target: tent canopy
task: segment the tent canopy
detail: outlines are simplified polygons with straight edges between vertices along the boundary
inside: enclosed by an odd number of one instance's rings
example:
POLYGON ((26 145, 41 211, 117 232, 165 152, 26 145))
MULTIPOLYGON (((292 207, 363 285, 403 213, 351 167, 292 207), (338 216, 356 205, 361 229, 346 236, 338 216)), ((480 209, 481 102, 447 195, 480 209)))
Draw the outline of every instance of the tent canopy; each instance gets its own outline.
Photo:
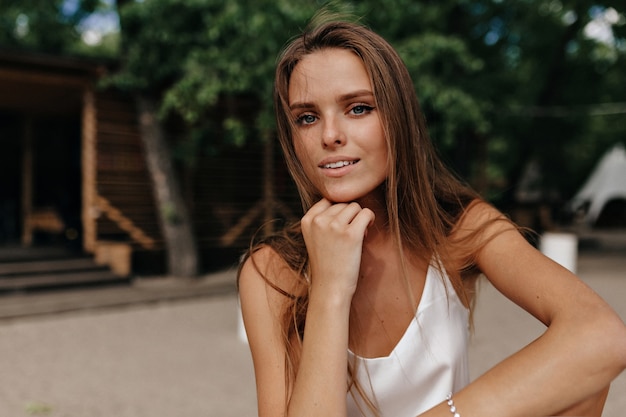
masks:
POLYGON ((583 218, 587 223, 592 224, 596 222, 606 204, 612 200, 619 199, 626 199, 626 150, 621 143, 616 145, 611 149, 602 157, 593 171, 578 193, 574 196, 570 203, 570 207, 574 212, 582 209, 587 205, 589 206, 583 218))

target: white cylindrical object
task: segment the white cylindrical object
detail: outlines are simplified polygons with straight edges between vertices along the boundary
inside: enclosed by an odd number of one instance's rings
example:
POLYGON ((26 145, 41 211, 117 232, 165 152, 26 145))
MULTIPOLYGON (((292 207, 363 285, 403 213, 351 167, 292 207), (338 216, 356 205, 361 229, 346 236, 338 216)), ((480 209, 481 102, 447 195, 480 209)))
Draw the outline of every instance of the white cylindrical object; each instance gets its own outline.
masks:
POLYGON ((237 311, 237 335, 239 340, 247 344, 248 342, 247 334, 245 328, 242 315, 241 309, 239 305, 238 304, 237 311))
POLYGON ((578 239, 576 235, 571 233, 563 233, 547 232, 542 235, 540 243, 540 251, 545 255, 569 270, 574 273, 576 273, 578 252, 578 239))

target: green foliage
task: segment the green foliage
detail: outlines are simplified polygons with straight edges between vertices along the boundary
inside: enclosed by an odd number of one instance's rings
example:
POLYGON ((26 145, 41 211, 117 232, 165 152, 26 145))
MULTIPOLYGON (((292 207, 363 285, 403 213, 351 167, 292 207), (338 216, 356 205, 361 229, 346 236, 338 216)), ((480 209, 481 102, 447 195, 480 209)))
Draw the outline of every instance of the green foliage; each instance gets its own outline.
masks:
POLYGON ((53 409, 50 405, 38 402, 30 402, 25 406, 25 410, 27 414, 35 416, 48 415, 52 413, 53 409))
POLYGON ((224 146, 240 146, 248 140, 260 139, 262 132, 274 128, 271 100, 275 59, 286 40, 304 26, 317 7, 313 1, 265 0, 242 0, 225 2, 221 0, 151 0, 143 2, 131 2, 120 9, 123 38, 122 69, 107 82, 133 92, 160 97, 162 102, 161 115, 163 119, 173 117, 182 119, 191 130, 187 143, 183 142, 176 151, 185 161, 193 163, 193 157, 185 154, 185 150, 193 152, 203 149, 212 152, 224 146), (205 142, 205 147, 198 146, 198 142, 205 142), (247 102, 244 109, 240 102, 247 102))
POLYGON ((89 45, 83 42, 78 42, 74 43, 70 50, 71 54, 80 56, 96 58, 105 58, 116 59, 119 53, 120 33, 118 32, 111 32, 103 35, 100 41, 94 45, 89 45))
MULTIPOLYGON (((266 137, 273 128, 271 96, 275 58, 284 44, 323 6, 352 14, 389 40, 397 48, 411 72, 434 141, 457 171, 479 183, 486 174, 492 193, 504 195, 514 189, 527 162, 538 161, 544 173, 544 188, 559 189, 564 197, 571 195, 600 155, 615 142, 624 140, 626 130, 624 121, 626 50, 626 4, 616 0, 546 0, 444 0, 438 1, 392 0, 329 1, 315 0, 119 0, 122 29, 121 69, 107 81, 122 89, 161 98, 161 117, 182 120, 189 133, 177 152, 186 162, 193 163, 193 154, 208 149, 217 153, 222 146, 240 146, 245 142, 266 137), (590 27, 603 27, 610 37, 590 37, 590 27), (616 103, 610 112, 603 111, 602 103, 616 103)), ((2 10, 0 44, 44 45, 55 52, 64 49, 62 39, 76 39, 76 24, 102 3, 96 0, 80 1, 77 11, 58 19, 62 1, 24 0, 18 7, 7 0, 0 0, 2 10), (17 37, 20 12, 27 16, 31 31, 17 37)))
POLYGON ((239 2, 217 2, 220 7, 204 13, 204 29, 200 34, 203 38, 201 44, 190 52, 182 63, 182 77, 169 88, 164 97, 164 111, 178 112, 190 123, 195 123, 202 115, 203 109, 216 105, 221 96, 251 96, 258 100, 260 108, 271 109, 270 104, 273 72, 275 59, 288 33, 304 23, 308 14, 304 14, 301 9, 295 10, 287 6, 287 1, 241 1, 239 2))
POLYGON ((236 118, 230 117, 225 119, 223 123, 223 128, 225 133, 228 137, 228 141, 240 147, 244 145, 248 136, 247 128, 245 124, 240 120, 236 118))
POLYGON ((117 45, 115 41, 115 35, 110 36, 106 44, 93 48, 88 47, 81 39, 80 26, 84 20, 95 12, 110 9, 110 5, 101 0, 76 0, 72 2, 64 0, 22 0, 18 2, 11 0, 0 0, 0 46, 57 54, 87 55, 96 56, 113 56, 117 51, 117 45))
POLYGON ((152 0, 129 4, 121 14, 127 46, 123 70, 117 77, 118 84, 144 91, 158 92, 163 98, 162 115, 178 115, 202 137, 211 143, 222 141, 239 145, 272 128, 271 99, 272 77, 276 57, 283 44, 301 28, 320 6, 351 13, 388 39, 398 50, 409 68, 429 124, 431 135, 446 159, 464 176, 486 175, 493 189, 512 190, 529 160, 539 160, 545 173, 545 185, 571 193, 582 178, 580 167, 585 167, 624 131, 614 119, 623 120, 623 113, 601 119, 589 116, 589 111, 573 112, 573 106, 626 101, 623 72, 626 49, 624 35, 624 6, 616 1, 599 6, 595 1, 562 2, 557 0, 500 2, 491 0, 422 2, 411 0, 314 1, 300 0, 234 0, 227 2, 212 0, 152 0), (611 8, 621 17, 613 26, 614 42, 600 42, 585 35, 585 26, 611 8), (242 112, 224 104, 228 97, 255 103, 242 112), (554 107, 567 109, 558 117, 549 114, 554 107))
POLYGON ((424 104, 424 111, 439 123, 431 124, 431 134, 444 150, 455 147, 457 136, 466 128, 485 134, 489 128, 486 111, 489 107, 480 95, 473 94, 467 87, 468 83, 484 66, 483 62, 471 54, 463 40, 454 36, 447 36, 435 33, 428 32, 416 36, 408 37, 397 43, 397 48, 408 67, 415 84, 418 95, 424 104))

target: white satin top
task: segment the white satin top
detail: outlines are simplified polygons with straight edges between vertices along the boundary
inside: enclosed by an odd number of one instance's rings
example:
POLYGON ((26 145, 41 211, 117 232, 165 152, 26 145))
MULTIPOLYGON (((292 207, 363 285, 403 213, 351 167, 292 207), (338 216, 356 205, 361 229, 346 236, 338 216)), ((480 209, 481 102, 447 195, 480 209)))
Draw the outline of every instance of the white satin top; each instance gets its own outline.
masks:
MULTIPOLYGON (((389 356, 374 358, 361 358, 349 351, 349 360, 357 359, 356 377, 361 387, 378 409, 380 417, 414 417, 444 401, 448 393, 458 391, 469 383, 468 357, 469 321, 469 311, 462 303, 452 287, 447 274, 443 274, 431 265, 427 271, 424 289, 418 307, 416 317, 412 320, 404 334, 389 356)), ((353 386, 347 397, 348 417, 375 416, 353 386)))

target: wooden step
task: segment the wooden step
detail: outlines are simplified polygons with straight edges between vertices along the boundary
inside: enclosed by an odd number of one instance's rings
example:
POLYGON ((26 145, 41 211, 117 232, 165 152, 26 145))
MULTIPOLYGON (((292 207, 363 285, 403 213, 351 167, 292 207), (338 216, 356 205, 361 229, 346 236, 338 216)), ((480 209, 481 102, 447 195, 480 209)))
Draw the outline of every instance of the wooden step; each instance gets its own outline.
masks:
POLYGON ((100 270, 107 270, 107 268, 98 265, 90 258, 85 258, 52 259, 0 263, 0 278, 13 276, 17 276, 31 274, 47 274, 65 272, 74 272, 100 270))
POLYGON ((72 258, 78 256, 78 255, 63 247, 54 246, 34 247, 25 248, 20 246, 6 246, 0 248, 0 265, 6 262, 35 261, 42 260, 63 259, 72 258))
POLYGON ((20 291, 52 290, 61 288, 116 284, 129 282, 129 277, 114 274, 107 265, 100 265, 91 257, 79 252, 73 252, 63 247, 1 247, 0 252, 0 293, 6 293, 20 291))

